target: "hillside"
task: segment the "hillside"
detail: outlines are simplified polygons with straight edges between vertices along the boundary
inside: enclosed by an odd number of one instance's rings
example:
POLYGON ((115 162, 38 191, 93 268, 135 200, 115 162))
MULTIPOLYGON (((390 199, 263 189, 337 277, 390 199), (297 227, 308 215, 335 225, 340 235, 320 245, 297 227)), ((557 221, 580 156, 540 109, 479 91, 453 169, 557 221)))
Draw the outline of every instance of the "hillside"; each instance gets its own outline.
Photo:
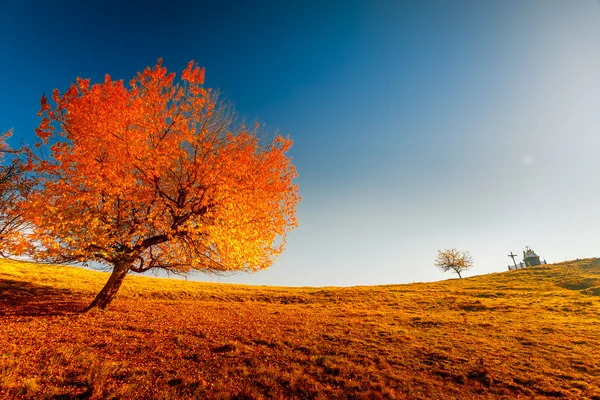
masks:
POLYGON ((227 399, 295 398, 412 399, 600 398, 600 259, 588 259, 464 279, 419 284, 342 288, 292 288, 213 284, 133 276, 128 276, 109 312, 74 313, 86 305, 107 280, 107 274, 71 267, 42 265, 0 260, 0 398, 194 398, 227 399))

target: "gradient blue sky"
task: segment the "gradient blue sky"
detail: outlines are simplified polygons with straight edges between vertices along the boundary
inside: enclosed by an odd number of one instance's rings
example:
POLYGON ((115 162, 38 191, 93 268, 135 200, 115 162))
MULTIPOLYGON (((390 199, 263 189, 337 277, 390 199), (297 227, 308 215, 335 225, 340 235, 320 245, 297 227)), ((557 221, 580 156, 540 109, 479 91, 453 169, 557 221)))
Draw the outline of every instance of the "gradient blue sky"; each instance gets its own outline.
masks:
POLYGON ((191 58, 206 68, 206 86, 219 88, 247 119, 259 119, 270 130, 289 134, 296 141, 291 152, 300 175, 298 181, 303 201, 298 209, 299 227, 289 235, 287 250, 272 268, 258 273, 219 278, 198 276, 200 280, 289 286, 354 285, 400 283, 450 278, 433 267, 437 249, 453 247, 471 251, 476 265, 466 276, 507 270, 509 251, 520 253, 527 244, 550 262, 597 256, 600 225, 598 167, 600 131, 600 2, 580 0, 516 1, 326 1, 188 2, 175 0, 163 3, 133 2, 34 1, 0 0, 0 132, 14 127, 14 143, 33 141, 41 93, 66 88, 79 75, 99 82, 107 72, 115 79, 127 79, 161 57, 169 70, 180 72, 191 58))

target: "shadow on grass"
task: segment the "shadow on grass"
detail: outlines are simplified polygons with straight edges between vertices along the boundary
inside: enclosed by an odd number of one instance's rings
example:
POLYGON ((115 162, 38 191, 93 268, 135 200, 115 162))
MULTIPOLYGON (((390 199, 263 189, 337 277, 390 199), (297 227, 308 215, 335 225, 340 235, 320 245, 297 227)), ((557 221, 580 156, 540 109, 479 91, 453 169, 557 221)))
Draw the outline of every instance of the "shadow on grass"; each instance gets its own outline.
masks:
POLYGON ((78 294, 66 289, 57 289, 50 286, 38 285, 31 283, 14 280, 0 279, 0 316, 32 316, 63 315, 75 313, 82 310, 86 304, 78 299, 78 294))

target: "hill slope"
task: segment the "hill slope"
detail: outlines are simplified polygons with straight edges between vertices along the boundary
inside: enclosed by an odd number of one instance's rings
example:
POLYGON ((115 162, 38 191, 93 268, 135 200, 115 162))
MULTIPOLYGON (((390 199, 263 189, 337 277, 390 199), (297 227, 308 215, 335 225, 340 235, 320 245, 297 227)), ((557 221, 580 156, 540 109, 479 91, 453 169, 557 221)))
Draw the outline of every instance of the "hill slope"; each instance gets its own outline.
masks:
POLYGON ((460 398, 600 398, 600 259, 589 259, 458 280, 454 279, 435 283, 345 288, 292 288, 213 284, 129 276, 109 312, 74 314, 89 302, 106 281, 108 275, 76 268, 0 260, 0 398, 236 398, 240 399, 281 398, 449 399, 460 398))

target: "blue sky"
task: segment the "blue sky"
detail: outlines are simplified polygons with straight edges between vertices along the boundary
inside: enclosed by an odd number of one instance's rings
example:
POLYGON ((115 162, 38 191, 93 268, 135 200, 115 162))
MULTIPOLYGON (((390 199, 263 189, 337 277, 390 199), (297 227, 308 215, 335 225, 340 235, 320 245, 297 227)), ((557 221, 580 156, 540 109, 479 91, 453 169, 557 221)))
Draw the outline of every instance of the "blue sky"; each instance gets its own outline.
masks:
POLYGON ((60 1, 49 2, 0 0, 0 132, 14 127, 15 143, 33 141, 41 93, 66 88, 78 76, 100 81, 107 72, 115 79, 127 79, 162 56, 166 68, 179 73, 192 58, 206 68, 206 86, 218 88, 249 120, 259 119, 270 130, 289 134, 295 142, 291 153, 299 173, 298 181, 303 201, 298 209, 299 227, 289 235, 287 250, 272 268, 256 273, 217 278, 201 275, 197 279, 287 286, 358 285, 431 281, 450 277, 432 267, 438 249, 454 247, 471 252, 476 265, 467 276, 503 271, 511 261, 506 254, 531 246, 549 262, 598 256, 600 190, 597 158, 600 144, 600 3, 596 1, 334 1, 182 2, 98 2, 60 1))

